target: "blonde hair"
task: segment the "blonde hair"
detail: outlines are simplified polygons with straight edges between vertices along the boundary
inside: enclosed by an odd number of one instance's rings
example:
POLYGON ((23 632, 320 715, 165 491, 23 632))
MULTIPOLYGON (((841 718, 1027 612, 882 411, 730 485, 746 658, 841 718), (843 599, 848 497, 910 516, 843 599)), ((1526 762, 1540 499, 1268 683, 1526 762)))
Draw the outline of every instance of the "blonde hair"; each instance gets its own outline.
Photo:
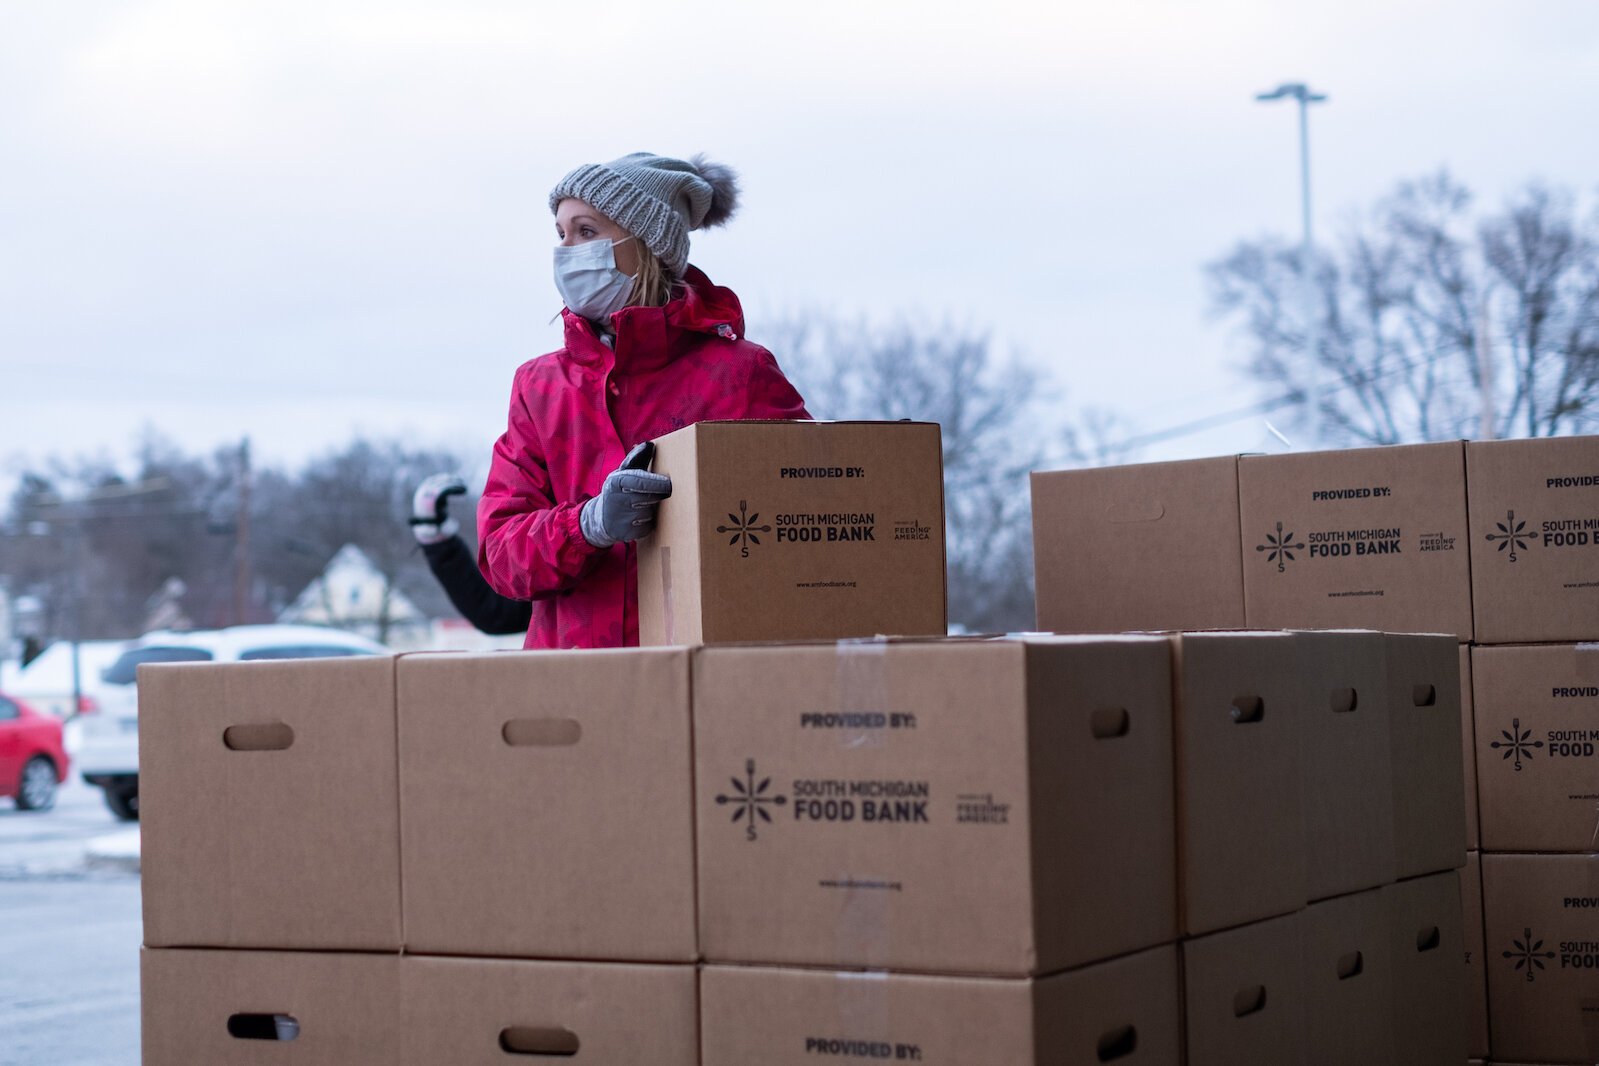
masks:
POLYGON ((636 239, 639 265, 629 297, 627 306, 659 307, 669 302, 677 281, 661 260, 646 244, 642 239, 636 239))

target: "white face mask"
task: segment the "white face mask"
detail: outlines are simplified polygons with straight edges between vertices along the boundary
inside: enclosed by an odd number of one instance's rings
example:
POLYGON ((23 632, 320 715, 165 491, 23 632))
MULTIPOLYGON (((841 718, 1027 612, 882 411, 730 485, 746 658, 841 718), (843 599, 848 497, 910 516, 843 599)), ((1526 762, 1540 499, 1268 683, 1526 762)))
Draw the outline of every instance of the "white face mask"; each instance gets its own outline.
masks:
POLYGON ((632 291, 634 279, 616 268, 614 246, 620 242, 594 240, 571 246, 557 245, 554 250, 554 278, 556 287, 568 309, 583 318, 603 323, 625 306, 632 291))

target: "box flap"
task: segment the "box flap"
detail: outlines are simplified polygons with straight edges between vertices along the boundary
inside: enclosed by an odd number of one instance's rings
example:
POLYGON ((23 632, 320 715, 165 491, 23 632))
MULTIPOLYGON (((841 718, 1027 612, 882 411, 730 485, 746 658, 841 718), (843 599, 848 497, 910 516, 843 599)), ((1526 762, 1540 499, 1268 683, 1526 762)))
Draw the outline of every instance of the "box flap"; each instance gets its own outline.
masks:
POLYGON ((399 847, 393 659, 387 656, 315 660, 146 665, 139 671, 144 934, 150 946, 266 947, 330 950, 398 950, 400 946, 399 847))
POLYGON ((1245 624, 1236 458, 1224 458, 1036 473, 1031 476, 1038 628, 1057 631, 1116 632, 1136 629, 1238 627, 1245 624))
POLYGON ((1296 645, 1287 633, 1192 633, 1173 637, 1175 680, 1174 730, 1178 832, 1178 867, 1181 922, 1185 933, 1197 935, 1298 910, 1306 901, 1304 822, 1302 812, 1302 716, 1296 645))
POLYGON ((291 1062, 302 1066, 395 1066, 401 1056, 400 956, 311 952, 146 949, 141 952, 141 1033, 143 1066, 192 1066, 196 1064, 291 1062))
POLYGON ((648 1063, 652 1066, 699 1066, 697 971, 693 965, 663 966, 407 956, 401 966, 404 1033, 405 1066, 499 1066, 509 1060, 571 1058, 579 1062, 648 1063))
POLYGON ((424 953, 689 962, 697 956, 694 918, 692 796, 688 653, 682 649, 408 655, 399 664, 400 743, 406 938, 407 950, 424 953))

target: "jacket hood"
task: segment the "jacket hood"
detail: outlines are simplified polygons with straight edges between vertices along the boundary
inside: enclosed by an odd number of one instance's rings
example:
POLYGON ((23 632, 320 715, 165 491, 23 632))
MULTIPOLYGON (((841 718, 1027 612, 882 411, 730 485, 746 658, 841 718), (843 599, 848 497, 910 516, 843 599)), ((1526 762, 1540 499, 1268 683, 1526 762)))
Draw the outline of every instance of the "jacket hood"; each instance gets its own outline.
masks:
POLYGON ((672 361, 689 345, 699 343, 705 334, 718 335, 730 340, 742 337, 745 325, 740 301, 731 289, 713 284, 700 269, 690 264, 684 274, 681 293, 661 307, 627 307, 611 316, 615 332, 615 352, 600 339, 591 323, 569 310, 562 310, 567 351, 578 361, 587 364, 606 364, 614 358, 617 367, 628 370, 647 369, 672 361))

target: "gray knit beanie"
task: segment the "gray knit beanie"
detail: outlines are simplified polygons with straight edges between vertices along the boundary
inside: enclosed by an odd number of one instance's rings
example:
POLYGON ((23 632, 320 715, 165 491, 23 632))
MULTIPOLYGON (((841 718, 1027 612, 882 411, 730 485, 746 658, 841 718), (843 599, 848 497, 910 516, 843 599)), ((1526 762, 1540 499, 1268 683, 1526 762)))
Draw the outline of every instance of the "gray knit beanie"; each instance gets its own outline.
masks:
POLYGON ((576 197, 642 240, 674 276, 681 277, 689 257, 689 231, 724 224, 736 210, 739 191, 736 172, 727 166, 707 161, 702 154, 685 161, 638 151, 605 164, 585 164, 569 172, 553 189, 548 200, 553 214, 563 199, 576 197))

